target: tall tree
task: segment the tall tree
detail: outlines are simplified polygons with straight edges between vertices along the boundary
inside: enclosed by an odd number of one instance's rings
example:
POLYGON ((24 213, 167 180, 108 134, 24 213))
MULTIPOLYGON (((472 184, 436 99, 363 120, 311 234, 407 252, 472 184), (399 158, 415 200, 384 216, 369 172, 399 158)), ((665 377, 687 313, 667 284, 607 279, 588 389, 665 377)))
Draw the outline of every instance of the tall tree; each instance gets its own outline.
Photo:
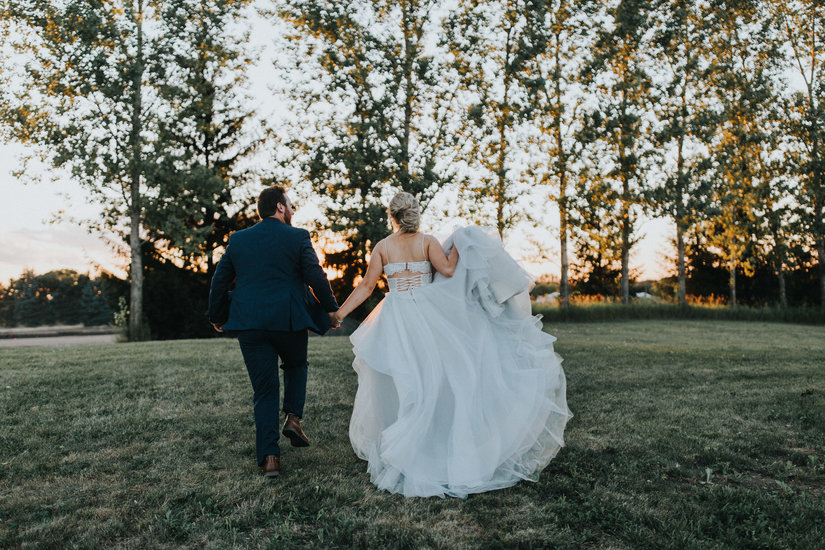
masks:
POLYGON ((518 220, 521 215, 515 205, 523 188, 518 185, 520 179, 515 159, 516 130, 522 113, 527 107, 527 98, 523 84, 523 70, 529 56, 524 39, 527 17, 534 4, 526 0, 459 0, 457 7, 445 21, 443 42, 450 55, 450 66, 461 92, 463 112, 461 128, 460 156, 469 168, 469 173, 460 179, 461 194, 467 213, 477 220, 492 220, 501 238, 518 220))
POLYGON ((799 225, 798 210, 786 200, 792 196, 789 188, 792 183, 789 179, 781 176, 763 181, 757 191, 760 195, 758 216, 760 244, 767 262, 773 269, 777 277, 779 301, 780 307, 784 308, 788 307, 786 274, 793 261, 792 255, 790 252, 802 231, 799 225))
POLYGON ((149 176, 155 190, 146 200, 146 224, 149 238, 154 244, 152 250, 179 264, 182 268, 201 273, 209 280, 214 268, 213 252, 226 245, 230 234, 237 229, 253 223, 252 198, 247 191, 256 174, 246 160, 258 150, 266 138, 266 132, 255 123, 255 112, 247 106, 250 101, 243 92, 252 60, 248 51, 248 31, 236 31, 233 27, 251 6, 251 0, 167 0, 158 15, 163 31, 163 63, 157 65, 158 96, 169 111, 158 123, 158 138, 153 144, 154 165, 149 176))
POLYGON ((589 134, 595 138, 594 145, 602 151, 602 166, 606 172, 605 177, 617 187, 615 213, 620 234, 621 274, 621 296, 624 303, 629 303, 630 252, 635 240, 637 210, 641 202, 645 181, 642 163, 651 151, 650 136, 650 120, 645 115, 651 104, 651 84, 647 46, 650 5, 646 0, 621 0, 614 4, 605 6, 605 17, 588 61, 583 70, 584 81, 594 87, 596 106, 594 111, 588 115, 588 124, 596 127, 589 134))
POLYGON ((706 84, 708 27, 698 4, 676 0, 662 0, 655 5, 656 24, 652 50, 657 61, 655 114, 659 123, 654 136, 661 153, 658 159, 665 176, 662 185, 650 189, 653 211, 673 219, 676 229, 677 269, 678 290, 677 299, 679 305, 686 306, 686 276, 685 235, 703 218, 710 192, 709 179, 702 176, 706 148, 702 146, 712 138, 712 123, 709 119, 708 102, 710 91, 706 84))
POLYGON ((759 205, 758 187, 765 173, 762 169, 769 103, 774 98, 773 83, 775 64, 771 22, 761 9, 761 3, 756 0, 733 2, 721 0, 711 6, 710 14, 717 26, 711 36, 711 79, 717 99, 717 114, 716 135, 711 144, 711 148, 716 174, 713 193, 716 213, 710 224, 710 241, 721 253, 729 268, 730 306, 737 306, 736 277, 738 270, 751 271, 752 263, 745 253, 751 243, 755 230, 756 213, 759 205))
POLYGON ((27 61, 21 65, 12 57, 5 58, 0 76, 0 121, 3 138, 36 147, 41 159, 56 169, 67 169, 74 179, 88 190, 92 199, 102 206, 102 217, 93 227, 120 230, 127 232, 131 257, 130 272, 131 289, 129 335, 131 339, 142 339, 143 269, 140 247, 143 239, 144 199, 147 192, 147 138, 155 129, 156 120, 146 107, 155 95, 147 76, 157 61, 158 38, 147 31, 156 20, 157 10, 149 0, 113 1, 69 0, 60 3, 41 0, 18 0, 1 4, 0 19, 6 36, 16 52, 27 61))
POLYGON ((522 66, 524 84, 528 92, 530 108, 526 114, 540 132, 534 140, 538 150, 532 171, 542 186, 548 188, 547 196, 557 204, 559 213, 560 277, 559 293, 562 306, 569 307, 569 278, 568 239, 570 235, 570 211, 573 204, 569 196, 575 161, 580 151, 580 143, 573 138, 577 127, 577 117, 582 95, 577 86, 580 61, 587 34, 589 11, 579 3, 566 0, 538 0, 528 3, 525 31, 522 38, 522 55, 526 58, 522 66))
POLYGON ((574 188, 574 206, 571 210, 572 232, 577 262, 575 267, 576 289, 585 294, 598 294, 614 297, 619 293, 621 282, 621 242, 620 219, 616 216, 617 190, 612 182, 594 170, 583 169, 578 175, 574 188))
POLYGON ((417 196, 423 207, 449 179, 438 166, 456 139, 449 129, 453 93, 443 80, 443 63, 433 50, 440 21, 438 0, 361 0, 349 3, 326 0, 284 0, 278 4, 278 16, 292 27, 289 59, 297 60, 293 66, 284 61, 279 68, 288 78, 297 134, 290 136, 292 148, 300 152, 297 160, 315 192, 323 197, 326 218, 321 227, 340 235, 337 249, 326 251, 326 263, 342 275, 332 282, 337 292, 348 292, 365 269, 369 250, 389 232, 384 203, 393 190, 405 190, 417 196))
POLYGON ((792 176, 794 161, 788 158, 789 140, 784 131, 783 118, 778 86, 774 85, 769 90, 773 96, 767 100, 761 110, 760 123, 765 136, 760 142, 761 152, 756 159, 754 170, 757 176, 754 235, 756 254, 762 256, 761 260, 766 269, 772 269, 777 279, 779 304, 783 308, 788 307, 787 273, 790 266, 796 264, 793 252, 805 231, 800 223, 805 211, 794 199, 798 192, 798 180, 792 176))
POLYGON ((825 61, 825 3, 818 0, 793 0, 789 1, 769 0, 768 4, 778 21, 784 43, 790 48, 790 64, 803 83, 802 89, 792 94, 785 104, 785 113, 788 132, 794 139, 796 145, 788 153, 793 163, 794 171, 801 181, 797 201, 804 206, 804 221, 818 256, 819 274, 820 306, 825 310, 825 81, 822 72, 825 61))

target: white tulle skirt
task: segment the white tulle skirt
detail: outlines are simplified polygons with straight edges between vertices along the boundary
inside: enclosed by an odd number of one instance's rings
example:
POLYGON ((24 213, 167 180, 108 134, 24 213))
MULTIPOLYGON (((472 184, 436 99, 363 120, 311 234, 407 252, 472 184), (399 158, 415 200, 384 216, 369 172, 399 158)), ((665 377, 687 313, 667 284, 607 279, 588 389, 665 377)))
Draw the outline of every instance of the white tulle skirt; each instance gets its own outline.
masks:
POLYGON ((532 280, 504 250, 499 240, 483 227, 470 227, 457 230, 445 243, 445 249, 454 244, 459 250, 459 263, 453 278, 436 277, 433 283, 407 292, 389 293, 351 337, 359 383, 350 425, 350 440, 357 455, 368 462, 368 471, 376 487, 408 497, 451 496, 458 497, 510 486, 522 479, 534 481, 563 445, 563 431, 571 415, 566 403, 566 384, 560 358, 553 350, 554 337, 542 331, 539 318, 531 316, 528 292, 532 280))

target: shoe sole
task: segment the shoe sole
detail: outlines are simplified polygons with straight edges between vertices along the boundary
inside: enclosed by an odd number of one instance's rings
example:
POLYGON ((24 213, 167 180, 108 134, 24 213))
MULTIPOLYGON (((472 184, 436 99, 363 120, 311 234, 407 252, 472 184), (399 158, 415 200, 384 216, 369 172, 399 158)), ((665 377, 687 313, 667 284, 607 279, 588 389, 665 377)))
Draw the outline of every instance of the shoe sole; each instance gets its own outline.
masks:
POLYGON ((264 473, 264 477, 270 479, 276 478, 279 477, 279 472, 277 471, 273 472, 268 472, 264 473))
POLYGON ((308 441, 304 439, 294 430, 288 429, 284 429, 282 432, 286 437, 290 439, 291 445, 295 447, 307 447, 310 445, 308 441))

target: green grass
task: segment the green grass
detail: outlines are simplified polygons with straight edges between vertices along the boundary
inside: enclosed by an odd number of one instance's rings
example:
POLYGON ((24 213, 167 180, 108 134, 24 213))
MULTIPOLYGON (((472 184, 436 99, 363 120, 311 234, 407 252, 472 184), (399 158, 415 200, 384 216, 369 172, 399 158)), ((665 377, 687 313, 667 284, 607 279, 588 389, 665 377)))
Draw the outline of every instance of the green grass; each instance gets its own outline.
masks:
POLYGON ((565 359, 570 407, 575 416, 568 425, 566 446, 535 483, 523 482, 511 488, 459 499, 407 499, 376 490, 349 445, 347 429, 356 383, 349 343, 343 336, 310 339, 310 379, 305 428, 314 445, 307 449, 284 448, 282 478, 270 483, 256 475, 251 391, 236 342, 229 340, 159 342, 59 349, 1 349, 0 353, 0 547, 245 548, 338 547, 391 548, 816 548, 825 538, 825 332, 821 327, 782 324, 682 321, 629 321, 620 323, 547 325, 565 359))
POLYGON ((776 306, 740 306, 733 308, 720 305, 689 305, 681 307, 670 303, 634 301, 627 305, 616 302, 595 302, 570 306, 566 310, 554 304, 534 304, 533 309, 534 313, 543 315, 545 322, 597 322, 619 320, 681 319, 795 323, 800 324, 825 325, 825 309, 810 306, 781 308, 776 306))

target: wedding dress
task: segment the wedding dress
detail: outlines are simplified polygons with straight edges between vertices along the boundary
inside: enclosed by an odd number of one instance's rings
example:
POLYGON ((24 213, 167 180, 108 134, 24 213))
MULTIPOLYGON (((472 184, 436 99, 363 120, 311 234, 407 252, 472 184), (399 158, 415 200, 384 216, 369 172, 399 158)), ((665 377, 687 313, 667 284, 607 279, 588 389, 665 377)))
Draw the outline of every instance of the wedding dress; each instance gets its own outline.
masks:
POLYGON ((459 260, 453 277, 432 276, 429 262, 401 262, 384 266, 391 291, 351 336, 355 357, 353 366, 359 377, 349 435, 356 454, 367 462, 371 481, 379 488, 408 497, 451 496, 464 498, 469 494, 511 486, 522 479, 537 481, 539 474, 563 445, 563 431, 571 414, 566 403, 566 383, 560 357, 553 350, 554 337, 542 331, 539 318, 531 315, 528 292, 533 280, 507 253, 492 231, 479 227, 459 228, 444 244, 446 251, 453 245, 458 248, 459 260), (400 272, 411 274, 405 277, 392 277, 400 272))

